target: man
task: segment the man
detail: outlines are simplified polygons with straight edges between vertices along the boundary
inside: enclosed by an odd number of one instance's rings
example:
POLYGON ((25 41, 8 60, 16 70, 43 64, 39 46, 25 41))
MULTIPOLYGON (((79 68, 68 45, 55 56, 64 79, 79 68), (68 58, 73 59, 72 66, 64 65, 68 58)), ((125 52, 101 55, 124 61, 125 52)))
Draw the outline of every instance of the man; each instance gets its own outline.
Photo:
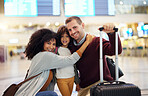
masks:
MULTIPOLYGON (((100 42, 100 38, 98 37, 94 37, 93 41, 89 44, 87 48, 83 54, 82 58, 76 63, 76 66, 80 73, 80 89, 78 93, 78 96, 89 96, 90 92, 90 87, 91 87, 96 84, 100 82, 100 75, 99 60, 100 56, 99 58, 100 42)), ((73 16, 68 18, 67 18, 65 23, 68 29, 70 35, 74 40, 72 45, 70 49, 72 53, 76 51, 84 42, 86 38, 86 35, 84 31, 84 24, 79 17, 75 16, 73 16)), ((109 81, 113 80, 113 78, 111 76, 106 62, 105 55, 109 55, 110 56, 115 55, 115 34, 114 29, 113 31, 114 25, 112 24, 105 24, 107 25, 103 25, 104 29, 103 31, 107 33, 109 37, 109 41, 103 39, 103 66, 104 80, 109 81)), ((118 53, 120 54, 122 51, 121 43, 119 37, 118 38, 118 53)))

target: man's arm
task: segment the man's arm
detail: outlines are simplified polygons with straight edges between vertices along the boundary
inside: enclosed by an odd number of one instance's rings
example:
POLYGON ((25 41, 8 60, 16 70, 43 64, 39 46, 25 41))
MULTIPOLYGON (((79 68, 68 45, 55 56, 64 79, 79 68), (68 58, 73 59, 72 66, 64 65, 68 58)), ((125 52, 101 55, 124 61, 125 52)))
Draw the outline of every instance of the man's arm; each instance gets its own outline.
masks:
MULTIPOLYGON (((110 23, 103 25, 103 29, 104 27, 103 31, 107 33, 109 38, 109 41, 108 41, 104 39, 103 40, 103 50, 105 55, 111 55, 109 56, 115 55, 115 32, 114 28, 115 28, 114 24, 110 23)), ((122 50, 121 42, 119 36, 117 37, 118 39, 118 54, 121 54, 122 50)))
MULTIPOLYGON (((115 55, 115 31, 114 33, 108 34, 109 40, 110 41, 104 41, 106 42, 102 45, 105 46, 103 48, 106 55, 115 55)), ((121 42, 119 36, 117 37, 118 39, 118 54, 121 54, 122 52, 122 47, 121 42)))

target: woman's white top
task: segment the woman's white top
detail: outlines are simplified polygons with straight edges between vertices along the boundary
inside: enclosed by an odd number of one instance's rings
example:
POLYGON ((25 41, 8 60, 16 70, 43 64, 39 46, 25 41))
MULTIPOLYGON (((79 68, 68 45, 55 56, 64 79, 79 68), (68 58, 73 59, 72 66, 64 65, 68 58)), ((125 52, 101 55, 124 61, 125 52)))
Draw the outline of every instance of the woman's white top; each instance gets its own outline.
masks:
POLYGON ((34 78, 21 85, 21 86, 17 91, 15 95, 16 96, 35 96, 43 86, 47 80, 49 75, 50 69, 53 69, 58 68, 65 67, 69 65, 72 65, 77 62, 80 58, 80 56, 76 53, 78 52, 76 52, 69 56, 60 56, 55 54, 51 52, 39 52, 39 53, 35 55, 32 59, 32 62, 30 66, 28 76, 27 78, 34 76, 40 73, 41 73, 41 74, 34 78))
MULTIPOLYGON (((57 79, 70 78, 74 76, 75 76, 74 70, 74 66, 72 65, 67 66, 62 68, 57 68, 56 71, 56 77, 57 79)), ((69 49, 64 47, 59 47, 58 50, 59 55, 64 56, 70 56, 71 54, 71 53, 69 49)))

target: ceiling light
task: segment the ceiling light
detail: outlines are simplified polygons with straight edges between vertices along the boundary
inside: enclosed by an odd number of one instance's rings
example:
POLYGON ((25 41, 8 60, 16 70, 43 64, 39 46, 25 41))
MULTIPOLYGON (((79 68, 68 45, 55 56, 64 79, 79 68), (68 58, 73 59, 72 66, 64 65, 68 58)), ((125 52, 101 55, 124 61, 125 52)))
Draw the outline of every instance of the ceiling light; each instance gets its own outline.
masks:
POLYGON ((120 5, 123 5, 123 1, 120 1, 120 5))
POLYGON ((55 26, 59 26, 59 22, 55 22, 55 26))
POLYGON ((143 1, 143 4, 146 5, 147 4, 146 1, 143 1))
POLYGON ((29 22, 28 26, 32 26, 32 24, 33 23, 29 22))
POLYGON ((46 26, 49 26, 50 24, 50 22, 48 22, 47 21, 46 26))

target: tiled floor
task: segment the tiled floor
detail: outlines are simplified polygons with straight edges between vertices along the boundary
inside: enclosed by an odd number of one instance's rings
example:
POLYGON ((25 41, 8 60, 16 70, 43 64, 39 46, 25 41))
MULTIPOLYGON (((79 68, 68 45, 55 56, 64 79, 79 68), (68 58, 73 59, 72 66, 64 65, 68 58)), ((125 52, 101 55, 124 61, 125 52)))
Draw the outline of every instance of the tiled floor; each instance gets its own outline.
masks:
MULTIPOLYGON (((119 57, 119 65, 122 70, 123 70, 124 74, 125 75, 118 80, 124 81, 130 83, 132 83, 136 85, 141 89, 142 95, 143 96, 148 96, 148 57, 119 57)), ((26 75, 26 70, 27 70, 31 62, 25 59, 20 59, 20 57, 16 56, 15 57, 9 58, 9 60, 8 61, 4 63, 0 63, 0 96, 1 96, 4 90, 12 83, 17 82, 15 83, 19 82, 24 79, 25 73, 26 75)), ((75 85, 74 88, 72 96, 76 96, 77 94, 77 92, 75 90, 75 85)), ((55 90, 60 96, 61 96, 59 91, 56 85, 55 90)))

